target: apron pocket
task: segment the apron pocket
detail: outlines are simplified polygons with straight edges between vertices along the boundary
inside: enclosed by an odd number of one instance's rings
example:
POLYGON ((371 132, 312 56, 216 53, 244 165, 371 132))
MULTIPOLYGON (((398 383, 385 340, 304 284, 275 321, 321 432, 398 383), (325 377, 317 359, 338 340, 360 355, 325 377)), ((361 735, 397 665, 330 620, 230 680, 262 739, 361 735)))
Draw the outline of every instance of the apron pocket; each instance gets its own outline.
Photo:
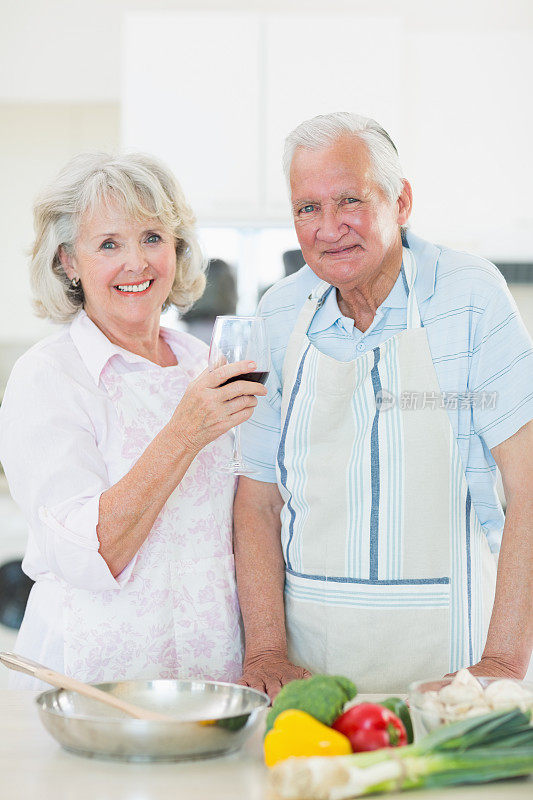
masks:
POLYGON ((407 606, 386 609, 366 607, 354 609, 328 609, 328 672, 350 675, 362 692, 406 693, 412 681, 435 676, 442 676, 449 671, 450 653, 450 614, 448 605, 441 607, 434 607, 421 604, 414 607, 407 606), (344 642, 339 640, 340 626, 347 625, 351 618, 351 629, 344 642))
POLYGON ((242 639, 233 554, 200 559, 191 559, 170 563, 170 571, 172 592, 175 639, 180 678, 195 677, 204 679, 234 681, 242 674, 242 639))
POLYGON ((291 656, 295 663, 304 665, 313 672, 344 675, 354 681, 359 691, 365 693, 383 693, 406 692, 411 681, 442 675, 449 671, 450 655, 450 584, 366 584, 344 583, 306 580, 290 576, 286 588, 286 614, 291 656))

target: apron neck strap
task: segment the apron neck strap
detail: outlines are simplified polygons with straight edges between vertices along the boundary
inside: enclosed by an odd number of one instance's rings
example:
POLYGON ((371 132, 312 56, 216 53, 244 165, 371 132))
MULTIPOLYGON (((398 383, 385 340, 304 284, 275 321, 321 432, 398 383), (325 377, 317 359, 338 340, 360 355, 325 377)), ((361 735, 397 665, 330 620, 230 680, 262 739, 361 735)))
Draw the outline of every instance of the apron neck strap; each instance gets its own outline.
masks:
POLYGON ((407 329, 421 328, 421 320, 416 295, 414 290, 414 286, 417 274, 417 265, 414 256, 409 248, 403 247, 402 252, 402 268, 404 272, 407 286, 406 287, 408 296, 407 309, 407 329))
POLYGON ((282 370, 284 384, 289 377, 294 375, 301 356, 301 351, 307 339, 307 333, 316 312, 323 304, 327 294, 333 287, 325 281, 320 281, 315 287, 306 300, 297 318, 295 326, 289 340, 287 347, 282 370))
POLYGON ((306 335, 313 319, 316 313, 324 303, 327 295, 334 287, 325 281, 320 281, 314 288, 308 297, 300 313, 294 331, 304 336, 306 335))

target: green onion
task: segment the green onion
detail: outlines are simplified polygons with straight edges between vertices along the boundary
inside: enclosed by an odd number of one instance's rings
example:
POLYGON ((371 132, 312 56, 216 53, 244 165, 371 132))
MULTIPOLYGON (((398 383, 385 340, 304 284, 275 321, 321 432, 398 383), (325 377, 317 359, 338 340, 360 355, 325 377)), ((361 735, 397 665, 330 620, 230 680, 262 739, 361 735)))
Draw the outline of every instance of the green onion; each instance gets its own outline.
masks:
POLYGON ((533 729, 530 713, 514 709, 509 711, 500 711, 441 726, 416 743, 400 748, 388 748, 371 752, 335 757, 292 758, 277 764, 271 771, 272 786, 280 800, 341 800, 374 793, 424 787, 440 787, 458 784, 478 783, 533 774, 533 729))

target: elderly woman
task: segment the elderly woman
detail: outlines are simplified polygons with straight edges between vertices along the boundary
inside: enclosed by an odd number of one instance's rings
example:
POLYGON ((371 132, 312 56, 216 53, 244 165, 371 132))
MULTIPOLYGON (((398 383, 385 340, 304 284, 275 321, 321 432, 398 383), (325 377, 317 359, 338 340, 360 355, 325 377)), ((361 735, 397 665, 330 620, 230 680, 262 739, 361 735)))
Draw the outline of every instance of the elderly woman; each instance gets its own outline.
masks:
MULTIPOLYGON (((241 639, 232 550, 232 507, 235 477, 219 469, 231 456, 230 429, 250 418, 263 385, 240 380, 223 385, 230 378, 254 368, 246 361, 207 371, 206 346, 189 335, 160 327, 160 312, 172 303, 183 312, 201 295, 204 287, 204 264, 194 230, 194 218, 178 184, 166 168, 150 157, 136 154, 115 158, 102 154, 84 154, 73 159, 36 203, 31 279, 37 314, 66 325, 31 349, 15 364, 0 413, 0 455, 13 496, 29 523, 29 542, 22 569, 35 581, 17 642, 17 652, 84 680, 201 676, 205 678, 235 680, 241 674, 241 639)), ((17 676, 19 687, 29 679, 17 676)))

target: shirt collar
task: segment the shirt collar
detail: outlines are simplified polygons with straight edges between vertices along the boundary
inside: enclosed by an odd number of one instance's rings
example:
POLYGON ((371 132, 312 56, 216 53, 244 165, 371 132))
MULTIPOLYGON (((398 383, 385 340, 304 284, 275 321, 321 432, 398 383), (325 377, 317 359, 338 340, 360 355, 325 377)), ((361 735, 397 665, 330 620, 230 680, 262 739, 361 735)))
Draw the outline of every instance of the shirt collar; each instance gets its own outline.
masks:
MULTIPOLYGON (((439 247, 416 236, 408 229, 403 236, 403 244, 411 250, 415 258, 417 266, 417 274, 414 287, 418 303, 421 304, 431 297, 435 291, 436 269, 441 250, 439 247)), ((407 306, 407 295, 403 276, 401 271, 391 291, 380 307, 385 308, 402 308, 407 306)))
POLYGON ((328 292, 324 303, 317 314, 314 316, 309 329, 309 333, 317 333, 325 330, 334 325, 337 321, 341 320, 342 325, 343 316, 340 311, 337 300, 336 291, 333 286, 328 292))
MULTIPOLYGON (((415 290, 418 303, 421 304, 431 297, 435 290, 436 268, 441 251, 439 247, 416 236, 409 230, 404 233, 404 245, 410 248, 414 254, 418 269, 415 284, 415 290)), ((327 295, 325 302, 313 319, 309 329, 309 333, 317 333, 327 329, 339 321, 346 328, 345 319, 339 310, 336 293, 333 288, 327 295)), ((381 316, 380 309, 393 308, 405 308, 407 304, 407 295, 404 278, 401 271, 391 291, 377 310, 376 315, 381 316)))
MULTIPOLYGON (((147 368, 157 366, 141 356, 124 349, 117 345, 113 344, 88 316, 85 311, 81 310, 70 325, 70 335, 84 363, 96 384, 98 386, 102 370, 113 356, 119 356, 128 363, 144 364, 147 368)), ((161 328, 162 334, 179 359, 174 332, 165 328, 161 328)))

